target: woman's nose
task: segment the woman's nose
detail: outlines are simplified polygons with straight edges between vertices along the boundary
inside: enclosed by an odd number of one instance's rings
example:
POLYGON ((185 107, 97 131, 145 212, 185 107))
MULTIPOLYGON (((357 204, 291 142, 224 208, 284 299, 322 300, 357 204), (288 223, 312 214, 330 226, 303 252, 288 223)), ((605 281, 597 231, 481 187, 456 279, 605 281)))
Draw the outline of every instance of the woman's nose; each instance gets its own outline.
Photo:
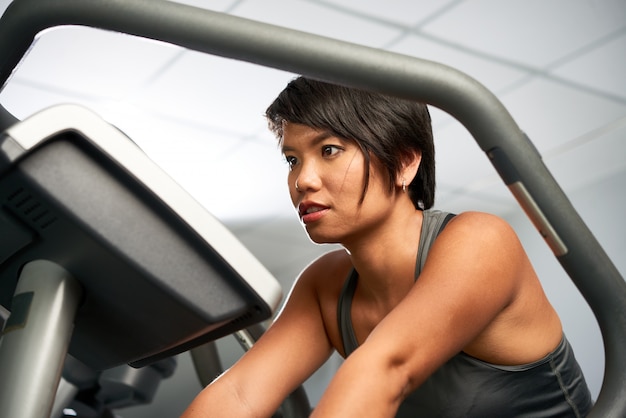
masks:
POLYGON ((295 189, 299 192, 303 192, 311 189, 315 190, 319 188, 321 184, 321 180, 319 174, 316 169, 314 164, 310 163, 308 164, 302 164, 295 178, 294 183, 295 189))

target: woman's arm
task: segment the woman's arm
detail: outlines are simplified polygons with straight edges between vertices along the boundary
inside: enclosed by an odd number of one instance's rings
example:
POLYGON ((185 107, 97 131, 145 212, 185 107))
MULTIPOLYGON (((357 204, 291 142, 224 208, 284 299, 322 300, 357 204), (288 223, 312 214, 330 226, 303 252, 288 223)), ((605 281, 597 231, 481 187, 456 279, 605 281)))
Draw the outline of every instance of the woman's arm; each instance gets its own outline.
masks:
MULTIPOLYGON (((296 282, 283 309, 268 330, 249 351, 245 353, 239 361, 203 390, 195 399, 182 416, 182 418, 196 418, 269 417, 277 410, 286 397, 327 360, 332 351, 322 320, 316 289, 316 268, 308 267, 296 282)), ((319 269, 320 261, 313 264, 319 269)))
POLYGON ((429 377, 436 369, 479 337, 511 303, 518 287, 520 272, 526 271, 524 253, 514 233, 505 222, 486 214, 468 213, 459 215, 447 226, 431 249, 428 259, 418 280, 406 297, 382 320, 365 341, 344 363, 332 381, 314 412, 313 417, 393 417, 403 399, 429 377))

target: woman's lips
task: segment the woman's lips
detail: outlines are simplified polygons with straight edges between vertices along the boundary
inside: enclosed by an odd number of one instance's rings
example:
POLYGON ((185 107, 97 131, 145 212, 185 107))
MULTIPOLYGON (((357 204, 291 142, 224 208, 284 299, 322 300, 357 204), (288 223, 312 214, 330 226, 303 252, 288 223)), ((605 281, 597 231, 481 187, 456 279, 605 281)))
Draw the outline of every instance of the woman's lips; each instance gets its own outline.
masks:
POLYGON ((329 208, 325 206, 319 204, 311 203, 304 203, 299 206, 299 212, 301 220, 306 224, 307 223, 313 222, 318 220, 322 217, 328 212, 329 208))

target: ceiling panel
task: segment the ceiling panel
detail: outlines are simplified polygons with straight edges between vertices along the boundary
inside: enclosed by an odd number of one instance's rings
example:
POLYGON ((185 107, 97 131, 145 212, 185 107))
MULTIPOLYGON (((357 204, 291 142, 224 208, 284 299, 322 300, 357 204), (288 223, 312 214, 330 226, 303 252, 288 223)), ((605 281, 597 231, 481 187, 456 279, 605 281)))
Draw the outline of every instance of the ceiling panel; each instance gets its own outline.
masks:
POLYGON ((412 34, 407 36, 390 46, 388 50, 437 62, 447 65, 465 73, 483 84, 491 91, 498 92, 520 80, 526 76, 526 72, 516 67, 480 57, 470 53, 462 48, 456 48, 449 45, 412 34))
MULTIPOLYGON (((554 156, 549 156, 544 159, 547 165, 560 185, 566 192, 571 193, 602 183, 602 180, 622 171, 626 174, 626 117, 623 117, 608 126, 604 132, 600 132, 593 139, 584 137, 580 138, 575 147, 565 150, 554 156)), ((623 188, 614 192, 624 194, 623 188)))
POLYGON ((197 178, 199 189, 194 189, 200 201, 205 203, 206 207, 224 221, 236 219, 260 219, 285 213, 293 216, 293 209, 287 191, 287 167, 282 161, 280 154, 275 146, 257 141, 252 141, 239 147, 219 161, 209 167, 204 167, 197 178))
POLYGON ((232 8, 233 5, 239 2, 239 0, 209 0, 211 1, 203 0, 174 0, 174 2, 188 5, 222 12, 227 11, 232 8))
POLYGON ((276 95, 294 75, 289 73, 247 63, 191 51, 186 51, 178 60, 163 71, 158 78, 144 88, 141 97, 136 98, 137 103, 143 107, 178 118, 182 121, 196 122, 209 126, 219 127, 225 131, 248 136, 258 133, 269 135, 263 113, 276 95))
MULTIPOLYGON (((579 84, 584 85, 616 97, 626 103, 626 29, 613 38, 551 71, 555 75, 579 84)), ((623 5, 626 11, 626 1, 623 5)))
POLYGON ((49 86, 69 94, 80 96, 85 95, 107 99, 118 100, 141 88, 146 81, 177 54, 180 49, 172 45, 148 40, 114 32, 81 27, 65 27, 47 30, 39 36, 34 46, 19 67, 16 78, 23 82, 35 83, 43 87, 49 86))
POLYGON ((367 46, 382 47, 402 33, 400 28, 393 28, 367 20, 360 19, 347 13, 343 13, 315 3, 301 0, 283 1, 279 0, 243 1, 230 12, 235 15, 311 33, 334 38, 367 46))
POLYGON ((436 152, 437 183, 453 185, 457 188, 468 187, 485 177, 494 174, 495 170, 476 141, 462 125, 455 121, 442 128, 434 130, 436 152))
POLYGON ((413 0, 409 2, 405 0, 388 0, 383 2, 378 0, 322 0, 317 3, 334 5, 341 10, 348 11, 360 17, 371 20, 389 21, 401 25, 412 27, 436 14, 446 9, 451 4, 457 3, 458 0, 433 1, 429 0, 413 0))
MULTIPOLYGON (((75 96, 71 99, 62 91, 56 89, 42 88, 40 84, 19 82, 19 80, 12 80, 0 93, 0 101, 4 107, 21 120, 27 117, 38 111, 50 106, 71 101, 75 103, 79 101, 75 96)), ((81 103, 95 104, 96 98, 89 95, 85 95, 80 98, 81 103)))
POLYGON ((608 123, 626 114, 626 106, 622 104, 576 88, 572 88, 566 84, 542 78, 535 78, 521 88, 501 96, 502 101, 519 125, 542 153, 550 150, 608 123))
POLYGON ((530 67, 542 68, 573 53, 582 47, 590 45, 626 25, 626 13, 623 1, 608 0, 602 1, 576 0, 472 0, 462 2, 456 7, 426 25, 423 31, 474 50, 530 67))

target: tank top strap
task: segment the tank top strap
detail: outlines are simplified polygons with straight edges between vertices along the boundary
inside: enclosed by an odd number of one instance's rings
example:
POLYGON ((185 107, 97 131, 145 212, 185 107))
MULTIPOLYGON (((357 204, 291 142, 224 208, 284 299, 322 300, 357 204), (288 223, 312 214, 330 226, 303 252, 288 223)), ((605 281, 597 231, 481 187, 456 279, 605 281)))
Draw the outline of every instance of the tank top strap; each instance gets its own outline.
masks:
POLYGON ((358 343, 352 324, 351 313, 350 313, 353 297, 355 292, 358 279, 358 274, 354 268, 346 280, 341 291, 338 303, 337 312, 337 317, 339 329, 341 336, 344 352, 346 357, 358 347, 358 343))
POLYGON ((416 280, 423 268, 430 248, 440 232, 454 215, 454 214, 437 210, 428 210, 423 212, 423 218, 416 263, 415 274, 416 280))

